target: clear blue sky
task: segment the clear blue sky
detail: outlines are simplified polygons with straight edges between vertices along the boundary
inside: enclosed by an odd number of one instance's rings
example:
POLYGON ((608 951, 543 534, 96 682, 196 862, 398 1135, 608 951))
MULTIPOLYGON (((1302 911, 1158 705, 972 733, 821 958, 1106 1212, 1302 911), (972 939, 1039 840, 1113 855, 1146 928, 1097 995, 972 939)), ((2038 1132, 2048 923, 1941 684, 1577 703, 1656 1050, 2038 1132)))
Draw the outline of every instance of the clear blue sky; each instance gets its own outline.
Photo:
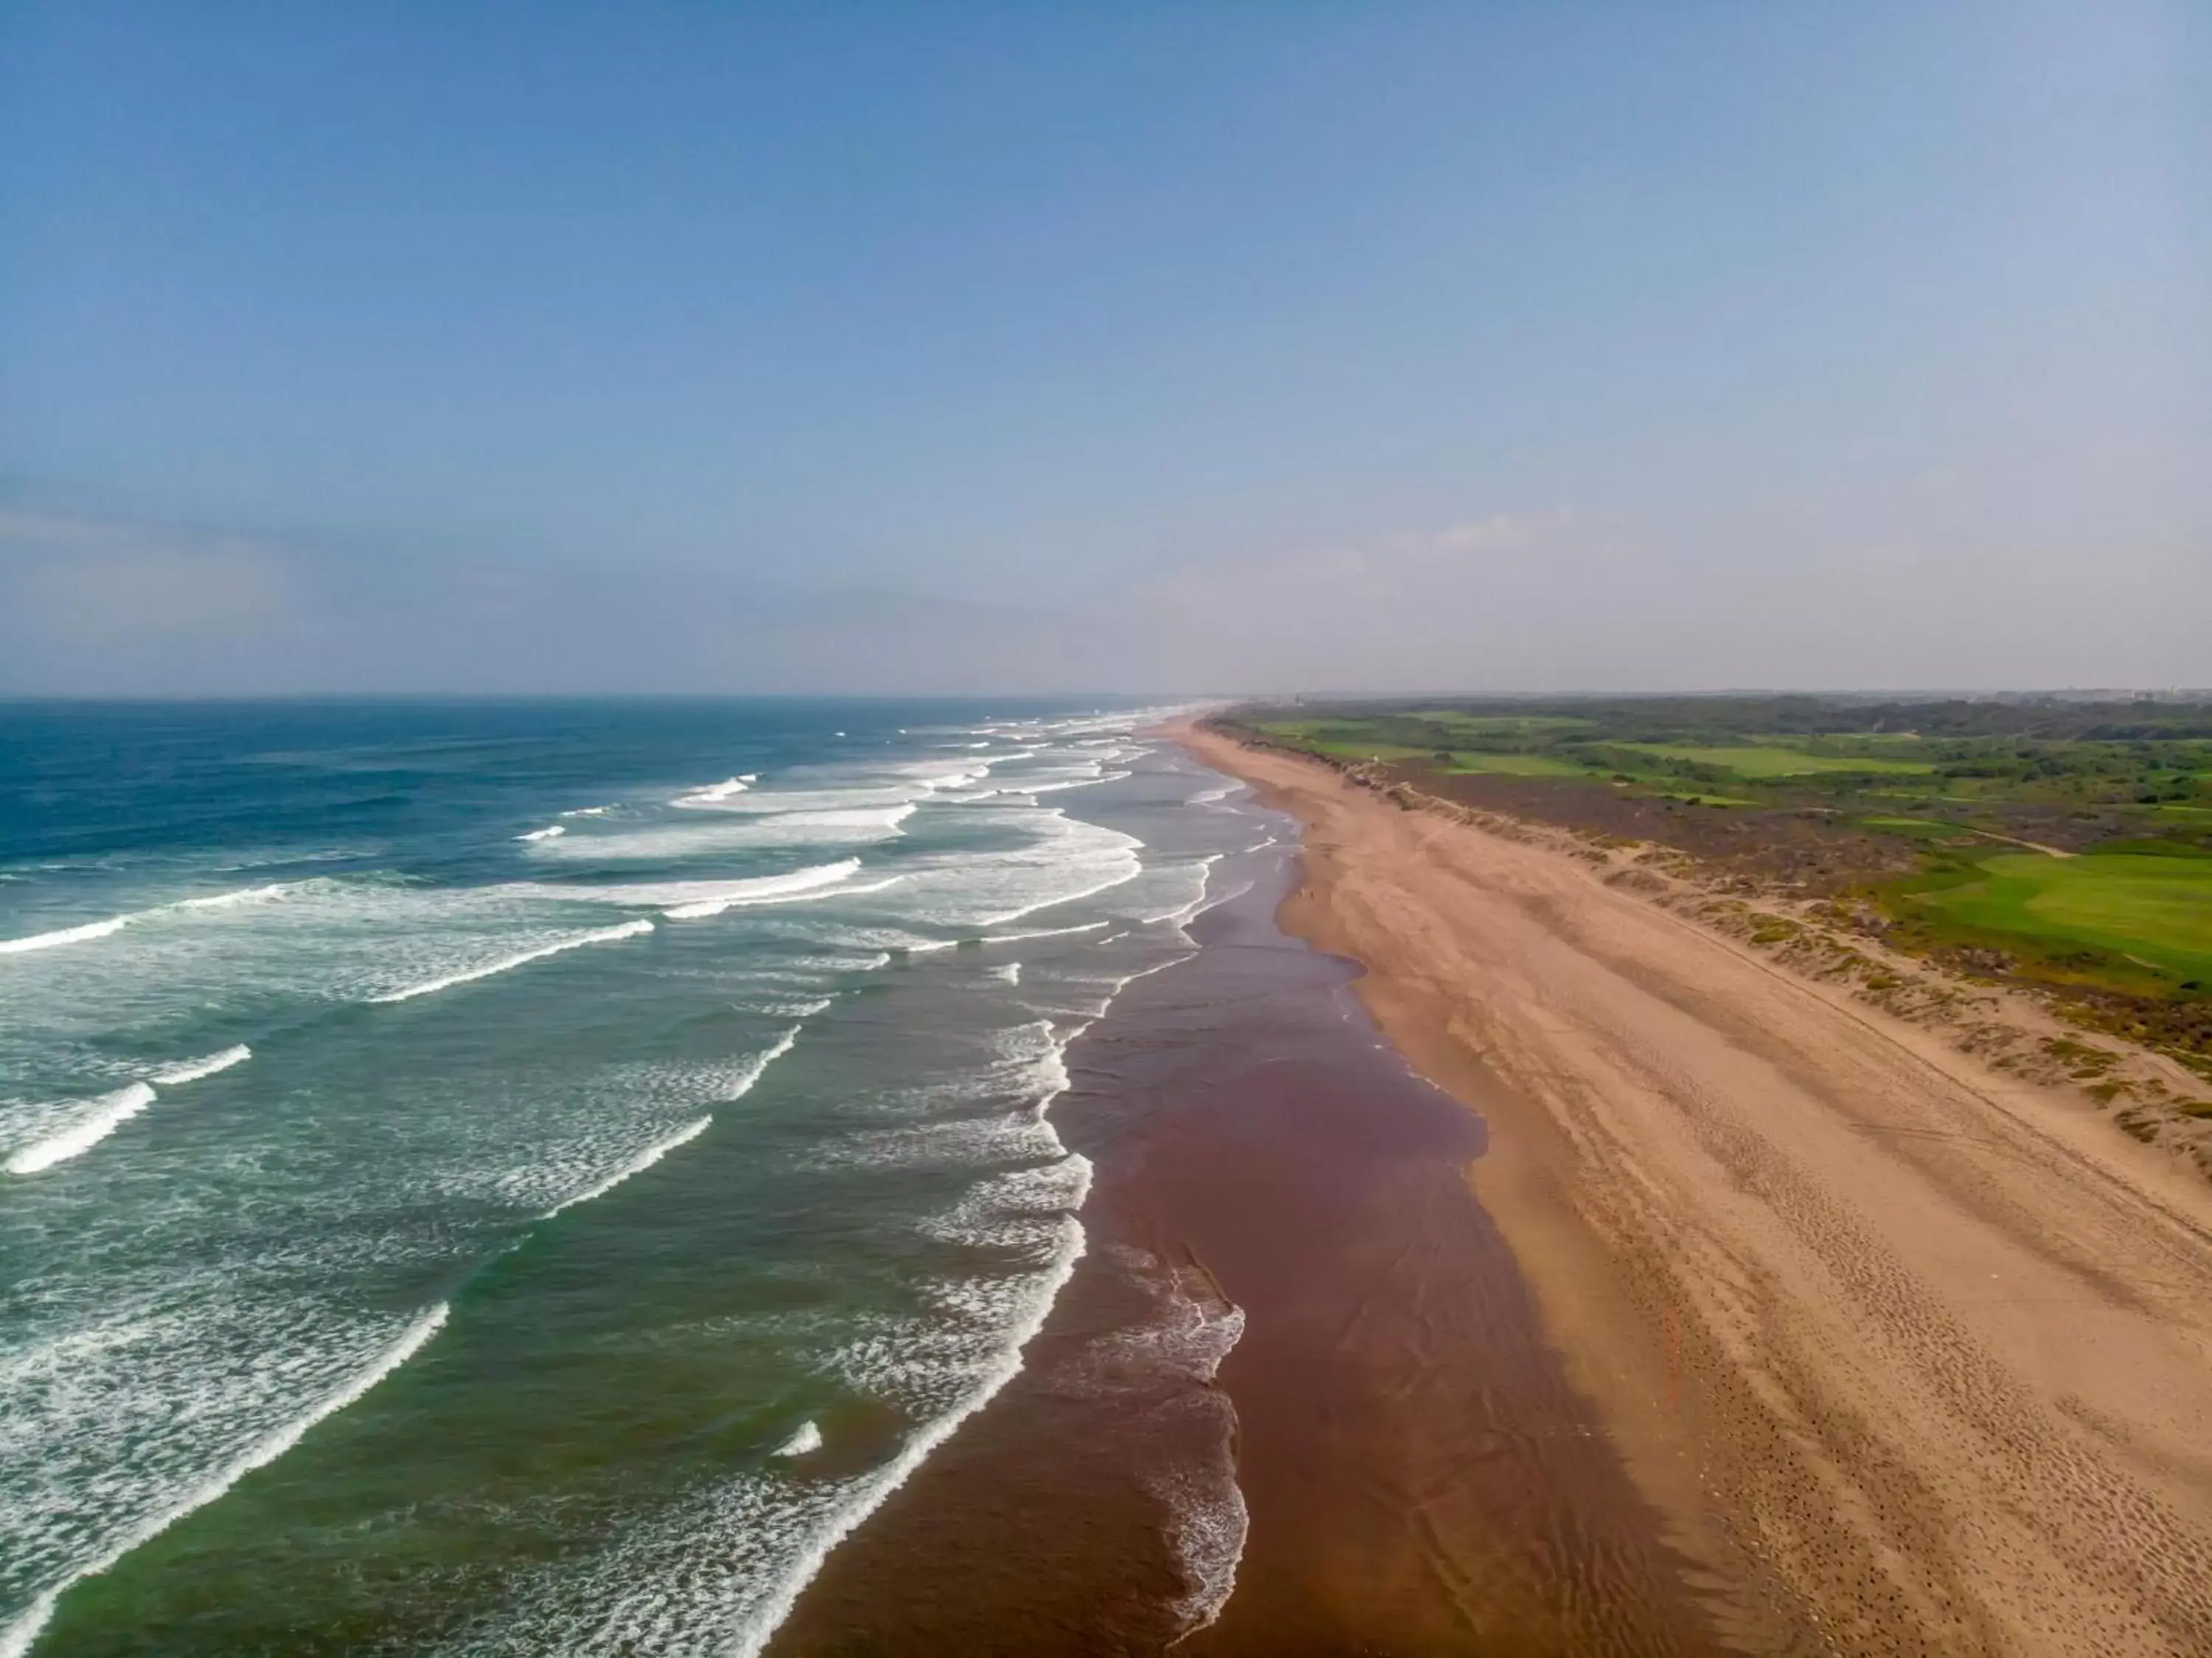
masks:
POLYGON ((958 4, 7 5, 0 10, 0 690, 830 687, 849 650, 854 688, 1048 686, 2212 683, 2212 5, 2168 3, 958 4))

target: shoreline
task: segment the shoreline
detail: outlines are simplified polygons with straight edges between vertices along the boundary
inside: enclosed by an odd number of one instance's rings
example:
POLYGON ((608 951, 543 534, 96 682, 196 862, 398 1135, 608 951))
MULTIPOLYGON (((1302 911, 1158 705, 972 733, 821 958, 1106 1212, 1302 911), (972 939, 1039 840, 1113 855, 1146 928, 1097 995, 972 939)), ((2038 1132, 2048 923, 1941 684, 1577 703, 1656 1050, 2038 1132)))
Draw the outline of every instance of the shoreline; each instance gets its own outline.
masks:
POLYGON ((1358 999, 1413 1066, 1490 1120, 1492 1149, 1467 1174, 1531 1285, 1545 1332, 1698 1575, 1728 1645, 1753 1650, 2178 1653, 2212 1650, 2212 1204, 2202 1188, 2061 1094, 1987 1070, 1932 1038, 1599 879, 1559 851, 1395 805, 1325 767, 1186 724, 1173 733, 1200 762, 1243 778, 1303 826, 1302 887, 1281 907, 1284 930, 1364 964, 1358 999))
POLYGON ((1697 1653, 1713 1645, 1677 1551, 1545 1339, 1522 1277, 1464 1175, 1483 1149, 1482 1122, 1405 1064, 1352 994, 1357 967, 1286 934, 1274 918, 1296 877, 1291 850, 1279 843, 1221 872, 1229 895, 1189 923, 1195 953, 1131 984, 1066 1053, 1072 1086, 1052 1106, 1057 1131, 1093 1168, 1084 1257, 1006 1387, 835 1551, 769 1645, 770 1654, 1176 1653, 1217 1658, 1299 1654, 1697 1653))

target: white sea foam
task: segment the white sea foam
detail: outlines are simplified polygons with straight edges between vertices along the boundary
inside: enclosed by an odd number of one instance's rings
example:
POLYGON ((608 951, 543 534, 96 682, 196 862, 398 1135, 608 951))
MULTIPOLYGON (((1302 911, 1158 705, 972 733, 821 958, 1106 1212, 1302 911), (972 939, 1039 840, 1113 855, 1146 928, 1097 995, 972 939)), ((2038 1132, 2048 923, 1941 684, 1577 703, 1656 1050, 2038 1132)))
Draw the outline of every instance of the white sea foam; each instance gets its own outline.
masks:
MULTIPOLYGON (((1059 1247, 1043 1272, 1028 1308, 1007 1335, 1000 1355, 982 1368, 972 1392, 955 1407, 915 1430, 891 1462, 857 1483, 852 1496, 802 1548, 775 1588, 760 1600, 738 1625, 732 1649, 737 1658, 756 1658, 788 1615, 800 1592, 817 1576, 831 1551, 875 1511, 965 1421, 988 1403, 1021 1370, 1021 1353, 1038 1331, 1083 1256, 1087 1239, 1072 1212, 1063 1218, 1059 1247)), ((1087 1176, 1091 1165, 1079 1155, 1070 1155, 1087 1176)))
MULTIPOLYGON (((744 1516, 738 1528, 663 1529, 663 1514, 651 1509, 617 1525, 614 1547, 600 1561, 575 1561, 594 1582, 596 1594, 562 1597, 562 1615, 581 1614, 560 1634, 627 1634, 637 1649, 676 1653, 715 1649, 732 1627, 769 1629, 801 1583, 834 1541, 882 1499, 871 1491, 896 1484, 904 1467, 856 1477, 838 1471, 852 1467, 842 1437, 835 1454, 763 1469, 743 1492, 715 1488, 727 1497, 707 1508, 717 1521, 744 1516), (653 1548, 662 1551, 649 1563, 671 1568, 666 1573, 638 1570, 653 1548)), ((717 1103, 716 1089, 732 1093, 751 1085, 744 1071, 725 1064, 719 1074, 690 1061, 668 1064, 669 1080, 649 1096, 629 1092, 623 1076, 601 1076, 574 1084, 557 1119, 525 1122, 506 1103, 535 1106, 539 1078, 519 1076, 497 1109, 470 1113, 477 1120, 455 1139, 454 1149, 493 1150, 513 1156, 455 1156, 404 1174, 408 1189, 459 1190, 464 1179, 487 1191, 520 1167, 540 1172, 498 1187, 518 1217, 573 1201, 567 1194, 604 1183, 608 1174, 672 1141, 710 1112, 723 1134, 740 1127, 744 1117, 717 1103), (544 1137, 547 1127, 557 1128, 561 1138, 548 1149, 544 1137)), ((1025 1264, 1017 1277, 987 1276, 946 1293, 976 1312, 965 1322, 944 1323, 936 1314, 912 1320, 910 1332, 887 1344, 887 1361, 903 1356, 915 1362, 883 1399, 927 1439, 902 1460, 908 1468, 957 1423, 937 1426, 950 1411, 973 1409, 969 1398, 1001 1366, 1011 1375, 1020 1363, 1003 1352, 1006 1342, 1025 1340, 1025 1315, 1033 1310, 1038 1319, 1061 1277, 1054 1271, 1069 1247, 1081 1248, 1080 1228, 1052 1202, 1076 1196, 1082 1166, 1054 1162, 1053 1170, 981 1192, 971 1215, 978 1234, 1007 1241, 1025 1264)), ((1048 826, 1020 867, 995 870, 1007 841, 1026 839, 1041 808, 994 809, 988 813, 944 811, 950 829, 973 826, 986 843, 971 851, 951 852, 935 835, 927 847, 906 846, 899 867, 917 869, 902 887, 916 890, 915 904, 842 903, 842 895, 870 890, 860 874, 802 896, 836 895, 837 902, 795 911, 768 911, 744 923, 748 937, 758 931, 764 948, 859 948, 844 936, 855 917, 878 923, 909 920, 918 931, 957 928, 973 940, 986 918, 1048 894, 1057 900, 1116 871, 1121 861, 1088 840, 1072 839, 1048 826), (938 860, 981 869, 981 878, 960 884, 947 905, 922 892, 938 860)), ((339 991, 347 999, 431 978, 461 962, 520 950, 558 933, 629 918, 623 911, 579 911, 574 904, 584 893, 552 885, 471 889, 463 893, 396 881, 391 887, 348 896, 341 921, 350 930, 339 944, 346 978, 339 991), (545 901, 556 896, 567 908, 545 901)), ((751 969, 706 948, 695 931, 693 947, 674 960, 658 948, 650 954, 652 968, 683 980, 685 991, 703 991, 717 1005, 736 996, 749 1019, 767 1011, 793 1014, 830 979, 811 969, 764 988, 751 969)), ((638 810, 618 808, 614 822, 574 819, 564 847, 589 842, 605 832, 632 829, 654 818, 682 817, 692 829, 715 831, 735 820, 769 818, 769 806, 788 811, 792 803, 770 788, 732 797, 720 811, 670 814, 655 800, 638 810)), ((118 1504, 111 1525, 125 1525, 201 1478, 206 1467, 267 1430, 266 1406, 217 1438, 199 1440, 178 1474, 145 1490, 143 1498, 118 1504)), ((1055 985, 1073 962, 1089 950, 1026 945, 1023 953, 1031 958, 1024 997, 1062 1010, 1055 985)), ((1006 1123, 1004 1144, 988 1149, 1011 1152, 1021 1162, 1054 1156, 1054 1137, 1045 1121, 1021 1124, 1018 1113, 1006 1123)), ((306 918, 314 905, 298 905, 299 938, 260 925, 239 938, 273 957, 283 942, 289 972, 302 959, 290 944, 308 942, 306 918)), ((1120 909, 1161 908, 1181 891, 1155 892, 1146 887, 1143 898, 1083 905, 1053 919, 1071 919, 1120 909)), ((933 962, 914 975, 919 987, 975 976, 965 965, 933 962)), ((748 861, 702 859, 665 872, 695 875, 745 869, 748 861)), ((691 883, 693 891, 634 915, 712 901, 697 889, 705 885, 719 898, 731 883, 691 883)), ((1114 960, 1148 954, 1160 941, 1155 936, 1111 945, 1114 960)), ((1002 1099, 1047 1100, 1055 1079, 1042 1076, 1002 1099)), ((568 1650, 594 1644, 592 1640, 525 1639, 520 1650, 568 1650)), ((854 810, 853 791, 823 789, 820 806, 829 811, 854 810)), ((327 1373, 289 1394, 295 1400, 319 1398, 335 1383, 327 1373)), ((1040 783, 1067 777, 1065 753, 1036 769, 1040 783)), ((202 949, 200 939, 177 925, 166 930, 178 942, 179 956, 202 949)), ((797 1426, 789 1417, 770 1421, 757 1443, 764 1447, 797 1426)), ((715 1154, 720 1138, 670 1167, 689 1171, 715 1154)), ((73 1568, 73 1551, 29 1581, 34 1586, 73 1568)), ((641 960, 595 958, 591 966, 626 972, 641 960)), ((825 853, 799 853, 788 861, 810 863, 841 856, 842 848, 825 853)), ((1087 923, 1079 930, 1093 939, 1103 938, 1109 923, 1087 923)), ((981 1011, 989 997, 964 997, 968 1017, 981 1011)), ((293 1351, 292 1343, 270 1341, 261 1350, 282 1355, 293 1351)), ((540 861, 534 850, 531 863, 540 871, 579 867, 540 861)), ((104 953, 83 952, 86 965, 105 969, 104 953)), ((97 1534, 79 1546, 94 1552, 105 1545, 97 1534)), ((950 1174, 963 1164, 949 1155, 939 1164, 950 1174)), ((657 864, 640 869, 640 875, 659 875, 664 869, 657 864)), ((855 964, 849 954, 836 968, 843 974, 855 964)), ((913 779, 902 785, 905 795, 920 793, 913 779)), ((909 802, 894 798, 879 802, 895 808, 909 802)), ((137 967, 136 937, 128 954, 137 967)), ((715 923, 702 922, 711 941, 715 923)), ((675 1182, 669 1170, 654 1179, 675 1182)), ((842 1419, 823 1411, 830 1426, 842 1419)), ((938 764, 958 765, 966 756, 938 764)))
POLYGON ((155 1101, 155 1088, 142 1081, 97 1098, 67 1126, 16 1151, 4 1166, 7 1173, 19 1176, 37 1173, 84 1153, 125 1122, 155 1101))
POLYGON ((562 818, 587 818, 601 816, 612 809, 611 806, 604 804, 580 808, 574 808, 559 814, 562 818))
POLYGON ((931 1169, 971 1173, 979 1167, 1064 1157, 1066 1149, 1047 1119, 1026 1109, 998 1116, 953 1117, 846 1135, 820 1146, 799 1160, 799 1167, 812 1169, 846 1168, 931 1169))
MULTIPOLYGON (((206 896, 184 899, 167 907, 185 910, 221 909, 244 904, 266 902, 282 898, 293 889, 293 883, 280 882, 206 896)), ((159 910, 143 912, 147 915, 158 914, 159 910)))
POLYGON ((817 1424, 811 1419, 805 1423, 772 1454, 778 1458, 790 1458, 805 1455, 822 1448, 823 1437, 817 1424))
POLYGON ((415 985, 367 998, 372 1003, 392 1003, 411 999, 504 972, 559 953, 597 943, 612 942, 653 931, 654 923, 648 920, 638 919, 582 935, 573 936, 472 967, 449 973, 415 985))
POLYGON ((1050 895, 1031 903, 986 917, 986 925, 998 925, 1042 911, 1093 896, 1136 879, 1144 873, 1143 866, 1133 850, 1125 852, 1126 863, 1095 883, 1072 892, 1050 895))
POLYGON ((1212 869, 1224 855, 1215 853, 1184 863, 1157 866, 1147 874, 1158 876, 1163 884, 1171 879, 1184 882, 1191 895, 1180 904, 1156 912, 1133 917, 1140 926, 1165 923, 1180 926, 1204 911, 1216 906, 1235 894, 1224 893, 1209 902, 1207 890, 1212 869))
POLYGON ((1032 1114, 1042 1119, 1052 1102, 1066 1091, 1072 1084, 1065 1058, 1067 1047, 1088 1026, 1083 1024, 1066 1030, 1056 1030, 1049 1021, 1039 1021, 1037 1027, 1048 1045, 1048 1053, 1040 1065, 1043 1090, 1030 1107, 1032 1114))
POLYGON ((878 892, 896 885, 902 877, 894 875, 875 882, 855 886, 842 886, 830 889, 803 889, 748 898, 702 900, 671 908, 663 913, 669 919, 688 919, 708 917, 731 908, 786 904, 821 898, 857 896, 878 892))
POLYGON ((673 860, 759 850, 823 847, 871 844, 898 838, 902 822, 916 809, 910 801, 880 807, 784 812, 713 813, 672 826, 665 825, 613 833, 576 836, 533 847, 534 855, 568 861, 673 860))
POLYGON ((743 1476, 706 1490, 633 1527, 596 1561, 547 1574, 518 1616, 496 1631, 474 1631, 459 1649, 474 1654, 580 1650, 657 1654, 715 1653, 756 1658, 836 1545, 862 1523, 967 1419, 987 1405, 1022 1368, 1022 1355, 1085 1253, 1084 1230, 1071 1212, 1051 1217, 1036 1267, 1013 1278, 943 1285, 932 1326, 900 1325, 854 1344, 846 1362, 873 1381, 867 1391, 903 1399, 928 1410, 888 1462, 858 1477, 805 1478, 799 1470, 743 1476))
POLYGON ((1107 920, 1057 928, 1027 930, 1005 933, 985 935, 981 942, 988 944, 1027 941, 1083 934, 1103 930, 1114 924, 1107 920))
POLYGON ((672 918, 694 918, 715 914, 726 908, 811 895, 826 895, 828 889, 842 886, 861 868, 860 859, 853 857, 775 875, 720 881, 686 881, 597 886, 536 885, 516 889, 532 897, 584 901, 662 910, 672 918))
POLYGON ((947 930, 965 936, 1107 890, 1143 874, 1139 840, 1126 833, 1072 818, 1060 808, 1030 806, 1006 810, 1002 829, 1020 835, 1022 843, 1001 850, 957 853, 934 853, 902 864, 908 878, 896 908, 886 906, 886 918, 927 930, 947 930))
POLYGON ((1034 783, 1007 779, 1009 791, 1035 795, 1091 787, 1103 783, 1125 780, 1133 774, 1127 771, 1106 771, 1094 776, 1034 783))
POLYGON ((678 807, 694 808, 714 805, 745 791, 757 778, 757 774, 742 774, 678 797, 670 803, 678 807))
POLYGON ((558 823, 519 835, 514 838, 523 842, 541 842, 561 837, 567 832, 565 826, 558 823))
POLYGON ((283 882, 226 893, 187 899, 93 922, 18 938, 0 941, 0 955, 24 954, 106 937, 124 929, 176 911, 215 909, 280 897, 289 889, 283 882))
MULTIPOLYGON (((1041 1021, 1005 1033, 1000 1067, 1018 1065, 1036 1093, 1030 1110, 1001 1120, 999 1128, 1039 1139, 1060 1155, 1048 1163, 1002 1172, 976 1182, 954 1209, 927 1225, 932 1234, 951 1240, 1037 1253, 1037 1271, 1012 1283, 983 1280, 942 1284, 934 1297, 944 1329, 861 1341, 849 1350, 840 1367, 859 1390, 872 1394, 935 1391, 928 1378, 944 1362, 972 1385, 915 1430, 889 1465, 848 1484, 832 1506, 803 1515, 811 1530, 798 1536, 769 1584, 744 1582, 732 1597, 736 1651, 750 1655, 761 1651, 833 1548, 881 1504, 965 1419, 988 1402, 1021 1368, 1021 1354, 1043 1321, 1084 1253, 1085 1235, 1076 1215, 1088 1194, 1092 1172, 1087 1159, 1065 1151, 1041 1113, 1068 1082, 1062 1055, 1072 1035, 1041 1021), (962 1333, 979 1327, 999 1326, 996 1347, 979 1355, 963 1349, 962 1333)), ((957 1119, 938 1126, 959 1137, 991 1132, 989 1123, 957 1119)), ((1014 1146, 990 1139, 974 1149, 1007 1153, 1014 1146)))
POLYGON ((712 1125, 712 1114, 702 1117, 647 1147, 594 1185, 558 1203, 540 1218, 549 1220, 567 1210, 600 1197, 637 1173, 653 1166, 668 1153, 698 1136, 712 1125))
POLYGON ((1157 1477, 1149 1484, 1170 1511, 1169 1539, 1183 1572, 1184 1591, 1174 1603, 1181 1627, 1178 1641, 1214 1623, 1232 1594, 1249 1530, 1249 1509, 1236 1476, 1233 1459, 1224 1448, 1218 1469, 1179 1469, 1157 1477))
POLYGON ((1211 1442, 1208 1452, 1151 1472, 1145 1483, 1167 1511, 1166 1535, 1181 1570, 1183 1588, 1172 1604, 1182 1638, 1213 1622, 1232 1592, 1248 1531, 1249 1515, 1236 1476, 1237 1413, 1230 1396, 1213 1386, 1221 1364, 1245 1332, 1245 1315, 1196 1263, 1175 1268, 1144 1250, 1119 1246, 1112 1252, 1152 1302, 1152 1315, 1089 1342, 1079 1359, 1054 1375, 1054 1385, 1100 1399, 1127 1400, 1117 1408, 1142 1410, 1156 1422, 1179 1416, 1192 1425, 1194 1438, 1211 1442))
POLYGON ((25 1658, 65 1591, 76 1582, 106 1571, 132 1551, 187 1515, 219 1497, 246 1474, 275 1460, 299 1442, 314 1425, 360 1399, 386 1376, 410 1359, 445 1324, 449 1308, 441 1302, 420 1316, 367 1368, 302 1415, 261 1438, 185 1492, 141 1519, 108 1543, 103 1552, 41 1591, 15 1621, 0 1629, 0 1658, 25 1658))
POLYGON ((1181 928, 1200 915, 1218 908, 1250 892, 1255 883, 1248 881, 1217 893, 1201 893, 1200 898, 1179 910, 1151 920, 1170 922, 1181 928))
POLYGON ((756 791, 725 801, 710 817, 719 819, 768 816, 789 813, 891 808, 915 803, 922 796, 912 778, 873 777, 854 781, 840 781, 835 777, 820 777, 803 771, 793 773, 787 785, 756 791))
POLYGON ((1242 1338, 1247 1324, 1243 1310, 1224 1297, 1210 1274, 1195 1266, 1170 1275, 1167 1316, 1138 1339, 1149 1338, 1155 1361, 1208 1386, 1209 1391, 1191 1402, 1221 1418, 1211 1466, 1179 1466, 1155 1476, 1152 1487, 1172 1515, 1168 1533, 1184 1574, 1184 1592, 1175 1605, 1185 1637, 1215 1622, 1231 1594, 1249 1530, 1249 1511, 1235 1472, 1236 1412, 1229 1396, 1212 1388, 1221 1364, 1242 1338))
POLYGON ((19 938, 0 941, 0 954, 24 954, 111 936, 139 917, 136 915, 127 915, 19 938))
POLYGON ((238 1045, 198 1059, 185 1061, 155 1073, 151 1080, 157 1084, 170 1086, 197 1081, 245 1062, 252 1058, 252 1048, 244 1045, 238 1045))
POLYGON ((798 1040, 803 1027, 794 1024, 765 1051, 741 1064, 733 1073, 722 1097, 727 1102, 733 1102, 744 1097, 775 1061, 788 1053, 798 1040))
POLYGON ((990 1176, 976 1183, 951 1212, 931 1220, 923 1228, 929 1235, 948 1241, 979 1247, 1030 1250, 1036 1243, 1040 1226, 1079 1210, 1088 1193, 1092 1169, 1087 1160, 1069 1153, 1056 1161, 990 1176))
POLYGON ((913 785, 931 792, 959 788, 984 779, 1006 756, 996 756, 951 764, 942 759, 926 759, 898 763, 888 768, 894 774, 910 779, 913 785))

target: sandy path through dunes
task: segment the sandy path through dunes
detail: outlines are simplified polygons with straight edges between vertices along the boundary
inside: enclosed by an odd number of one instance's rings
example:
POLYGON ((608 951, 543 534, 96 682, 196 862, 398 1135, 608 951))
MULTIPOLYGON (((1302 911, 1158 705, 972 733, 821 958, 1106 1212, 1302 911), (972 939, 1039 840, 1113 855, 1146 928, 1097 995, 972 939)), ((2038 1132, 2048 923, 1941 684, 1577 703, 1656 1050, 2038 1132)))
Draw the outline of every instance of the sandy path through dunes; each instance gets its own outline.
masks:
POLYGON ((1305 891, 1285 909, 1287 926, 1367 966, 1360 993, 1413 1063, 1490 1114, 1492 1149, 1473 1176, 1535 1289, 1547 1327, 1620 1439, 1637 1477, 1722 1583, 1723 1618, 1751 1648, 1853 1653, 2212 1654, 2212 1191, 2071 1100, 1996 1076, 1923 1036, 1601 882, 1571 858, 1390 804, 1318 765, 1192 730, 1184 739, 1206 762, 1249 778, 1307 824, 1305 891))

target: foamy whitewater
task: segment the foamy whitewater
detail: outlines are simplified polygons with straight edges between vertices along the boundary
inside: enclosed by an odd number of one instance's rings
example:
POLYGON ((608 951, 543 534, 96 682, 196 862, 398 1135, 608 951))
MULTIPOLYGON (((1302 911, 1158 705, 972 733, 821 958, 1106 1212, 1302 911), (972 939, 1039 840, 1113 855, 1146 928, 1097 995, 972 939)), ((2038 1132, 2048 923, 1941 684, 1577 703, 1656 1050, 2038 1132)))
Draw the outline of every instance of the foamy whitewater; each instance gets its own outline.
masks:
MULTIPOLYGON (((1007 1383, 1085 1252, 1089 1167, 1054 1126, 1070 1046, 1130 983, 1189 954, 1187 925, 1263 832, 1216 777, 1142 733, 1158 710, 776 704, 32 710, 22 715, 31 776, 0 814, 0 1655, 107 1650, 161 1628, 164 1653, 356 1649, 464 1653, 757 1653, 838 1545, 1007 1383)), ((1223 1422, 1218 1455, 1148 1472, 1186 1572, 1175 1616, 1194 1627, 1229 1592, 1244 1523, 1223 1422)), ((1242 1317, 1173 1289, 1121 1357, 1177 1376, 1219 1362, 1242 1317)))

